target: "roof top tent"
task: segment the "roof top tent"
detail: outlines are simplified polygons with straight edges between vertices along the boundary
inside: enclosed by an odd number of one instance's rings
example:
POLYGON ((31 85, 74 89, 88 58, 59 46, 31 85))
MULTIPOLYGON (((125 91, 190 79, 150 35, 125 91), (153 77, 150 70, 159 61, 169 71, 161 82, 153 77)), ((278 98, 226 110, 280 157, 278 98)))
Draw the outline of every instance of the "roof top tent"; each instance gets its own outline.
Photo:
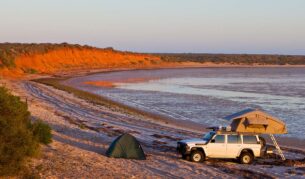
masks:
POLYGON ((225 117, 224 119, 231 121, 232 121, 231 125, 231 130, 237 132, 251 132, 261 134, 286 134, 287 132, 286 124, 277 118, 274 117, 260 110, 256 109, 248 109, 241 111, 225 117))
POLYGON ((269 134, 272 140, 282 159, 285 160, 285 158, 278 144, 273 135, 274 134, 286 134, 287 132, 286 124, 282 121, 277 118, 270 115, 260 110, 256 109, 246 109, 244 110, 225 117, 224 119, 231 121, 232 121, 230 125, 232 131, 242 133, 248 133, 265 134, 269 134))

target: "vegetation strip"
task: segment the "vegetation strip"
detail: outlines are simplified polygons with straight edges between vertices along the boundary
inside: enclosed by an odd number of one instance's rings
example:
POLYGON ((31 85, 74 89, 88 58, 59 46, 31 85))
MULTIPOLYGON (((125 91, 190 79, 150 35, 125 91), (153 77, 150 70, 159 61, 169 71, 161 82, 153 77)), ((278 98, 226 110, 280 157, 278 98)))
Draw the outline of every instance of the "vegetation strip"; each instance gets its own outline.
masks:
POLYGON ((159 56, 162 61, 167 62, 186 62, 211 63, 220 64, 224 63, 228 63, 234 65, 251 65, 255 64, 262 65, 304 65, 305 63, 305 56, 299 55, 267 55, 261 54, 263 55, 257 54, 216 54, 194 53, 166 53, 164 54, 151 54, 154 55, 159 56))

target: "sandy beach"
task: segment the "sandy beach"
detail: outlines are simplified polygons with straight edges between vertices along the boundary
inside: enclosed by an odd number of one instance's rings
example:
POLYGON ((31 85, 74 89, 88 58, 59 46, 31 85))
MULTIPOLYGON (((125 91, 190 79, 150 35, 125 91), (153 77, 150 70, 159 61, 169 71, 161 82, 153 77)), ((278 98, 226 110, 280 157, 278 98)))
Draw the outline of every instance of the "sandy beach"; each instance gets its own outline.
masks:
MULTIPOLYGON (((209 160, 203 163, 194 163, 183 160, 175 151, 176 141, 188 138, 200 138, 205 131, 204 126, 189 125, 176 121, 163 119, 157 120, 146 115, 140 114, 126 110, 116 106, 111 106, 96 104, 91 101, 82 99, 70 93, 49 86, 26 80, 5 80, 1 79, 1 84, 9 88, 12 92, 28 102, 30 112, 31 112, 33 119, 41 119, 50 124, 53 130, 53 143, 47 146, 43 146, 41 157, 33 160, 30 165, 34 172, 43 178, 73 178, 77 177, 88 178, 188 178, 200 178, 204 177, 223 178, 234 178, 238 177, 253 178, 293 177, 305 177, 305 161, 304 140, 281 138, 280 141, 288 160, 283 163, 260 159, 256 161, 254 165, 242 165, 233 160, 209 160), (118 159, 109 158, 105 156, 105 152, 112 140, 123 133, 129 133, 135 136, 141 143, 147 156, 147 160, 143 161, 118 159)), ((42 76, 35 76, 36 79, 42 76)))

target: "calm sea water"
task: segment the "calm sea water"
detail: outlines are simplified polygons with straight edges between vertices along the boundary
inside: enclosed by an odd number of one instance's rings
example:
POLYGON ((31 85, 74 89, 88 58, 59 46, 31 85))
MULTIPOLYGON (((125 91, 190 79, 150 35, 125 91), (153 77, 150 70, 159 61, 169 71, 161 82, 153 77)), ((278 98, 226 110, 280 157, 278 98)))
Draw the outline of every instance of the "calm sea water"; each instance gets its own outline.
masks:
MULTIPOLYGON (((305 138, 305 68, 195 68, 190 69, 175 69, 153 70, 145 70, 118 72, 99 74, 84 77, 77 79, 78 82, 91 80, 102 81, 117 81, 118 86, 115 88, 97 88, 89 87, 83 84, 78 85, 100 95, 106 96, 116 101, 151 112, 182 120, 188 120, 209 125, 225 125, 230 124, 222 117, 246 108, 261 108, 272 115, 281 119, 287 123, 289 136, 301 138, 305 138), (147 80, 140 82, 121 82, 127 79, 137 79, 142 78, 147 80)), ((138 80, 128 80, 131 81, 140 81, 138 80)))

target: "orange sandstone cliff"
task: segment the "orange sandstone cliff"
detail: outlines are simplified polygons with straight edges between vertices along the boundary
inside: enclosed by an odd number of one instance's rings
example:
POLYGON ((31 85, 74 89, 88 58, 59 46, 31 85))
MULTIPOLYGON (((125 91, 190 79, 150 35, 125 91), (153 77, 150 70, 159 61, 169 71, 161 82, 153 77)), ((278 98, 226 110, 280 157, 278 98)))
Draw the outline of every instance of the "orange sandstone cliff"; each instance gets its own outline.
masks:
POLYGON ((41 73, 50 74, 63 72, 71 70, 86 69, 98 69, 105 68, 103 69, 122 68, 146 68, 158 66, 162 65, 163 63, 159 57, 151 55, 127 52, 122 52, 109 49, 87 48, 82 48, 64 47, 62 48, 56 49, 45 52, 46 53, 22 54, 18 55, 14 60, 14 67, 4 67, 0 68, 0 76, 11 76, 9 77, 20 76, 30 73, 41 73))

